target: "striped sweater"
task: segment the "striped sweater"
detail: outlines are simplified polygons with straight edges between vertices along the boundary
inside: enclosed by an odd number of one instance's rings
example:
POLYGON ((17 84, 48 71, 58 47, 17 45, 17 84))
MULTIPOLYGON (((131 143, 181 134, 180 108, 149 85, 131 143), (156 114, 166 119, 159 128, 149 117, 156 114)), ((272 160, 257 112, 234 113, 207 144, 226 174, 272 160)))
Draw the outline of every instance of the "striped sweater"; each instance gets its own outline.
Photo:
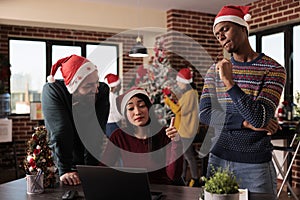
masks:
POLYGON ((215 65, 211 66, 205 77, 205 82, 200 100, 199 111, 199 117, 201 122, 214 128, 215 134, 217 140, 215 144, 211 149, 212 153, 219 157, 230 161, 248 163, 258 163, 267 162, 272 159, 272 151, 273 147, 271 143, 271 139, 266 132, 259 132, 241 127, 244 120, 248 121, 255 127, 259 128, 267 125, 268 121, 273 117, 286 81, 286 70, 273 59, 261 53, 256 59, 250 62, 238 62, 231 58, 233 66, 233 79, 235 84, 228 92, 223 82, 218 76, 215 71, 215 65))

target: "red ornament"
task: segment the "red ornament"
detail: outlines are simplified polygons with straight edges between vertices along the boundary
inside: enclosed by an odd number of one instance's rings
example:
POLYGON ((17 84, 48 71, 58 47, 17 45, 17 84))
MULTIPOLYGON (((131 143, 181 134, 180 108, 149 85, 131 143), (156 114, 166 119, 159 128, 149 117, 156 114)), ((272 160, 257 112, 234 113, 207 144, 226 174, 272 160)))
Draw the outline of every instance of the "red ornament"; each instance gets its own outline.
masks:
POLYGON ((41 151, 40 149, 34 149, 33 153, 34 155, 38 155, 41 151))

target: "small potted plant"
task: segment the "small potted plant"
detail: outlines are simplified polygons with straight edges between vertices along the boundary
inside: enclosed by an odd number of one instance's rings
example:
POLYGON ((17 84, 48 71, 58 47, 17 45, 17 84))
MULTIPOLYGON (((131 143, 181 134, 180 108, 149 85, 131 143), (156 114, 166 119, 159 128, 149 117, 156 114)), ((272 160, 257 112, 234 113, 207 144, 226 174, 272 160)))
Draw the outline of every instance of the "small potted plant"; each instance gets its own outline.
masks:
POLYGON ((205 183, 204 188, 204 199, 207 200, 238 200, 239 198, 239 186, 235 176, 228 168, 222 169, 224 168, 217 168, 217 170, 215 170, 212 166, 212 176, 208 178, 202 178, 205 183))

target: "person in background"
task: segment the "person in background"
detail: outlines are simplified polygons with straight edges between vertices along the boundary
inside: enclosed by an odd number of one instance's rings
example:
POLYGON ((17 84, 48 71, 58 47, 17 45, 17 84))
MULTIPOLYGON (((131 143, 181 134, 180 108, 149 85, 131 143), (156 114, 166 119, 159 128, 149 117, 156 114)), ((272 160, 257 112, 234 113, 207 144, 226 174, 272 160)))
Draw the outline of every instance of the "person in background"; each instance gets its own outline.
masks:
POLYGON ((251 47, 248 39, 249 31, 249 26, 246 20, 250 19, 249 10, 249 6, 237 6, 233 5, 223 7, 216 16, 213 26, 213 32, 222 47, 232 56, 229 60, 225 58, 217 63, 211 66, 206 75, 203 89, 200 101, 200 108, 199 117, 201 122, 214 127, 216 139, 210 150, 207 173, 208 178, 211 174, 211 167, 217 168, 220 167, 224 168, 228 167, 236 175, 240 188, 246 188, 251 192, 272 194, 276 197, 277 189, 276 184, 277 178, 275 169, 272 160, 272 152, 273 148, 270 135, 276 132, 279 126, 277 122, 274 118, 275 111, 285 84, 286 78, 286 69, 273 59, 262 53, 255 52, 251 47))
POLYGON ((181 175, 183 162, 182 153, 182 143, 175 127, 171 126, 167 128, 160 125, 155 114, 153 109, 151 109, 152 104, 146 91, 142 88, 134 87, 118 97, 117 102, 119 112, 125 117, 125 127, 120 128, 113 132, 104 151, 100 165, 114 166, 119 159, 122 159, 123 167, 127 167, 144 168, 148 170, 149 178, 150 183, 157 184, 176 184, 181 175))
POLYGON ((97 67, 86 58, 76 55, 72 55, 68 57, 60 59, 52 66, 50 75, 48 77, 48 82, 43 86, 42 97, 42 109, 44 116, 46 128, 49 134, 50 147, 52 148, 54 160, 61 180, 64 184, 73 185, 81 184, 76 169, 76 164, 98 165, 98 154, 101 155, 101 150, 98 145, 103 141, 100 132, 104 134, 109 112, 109 87, 104 83, 99 82, 97 67), (54 75, 60 66, 63 80, 55 80, 54 75), (90 144, 84 145, 83 141, 90 144), (87 145, 88 147, 90 151, 87 150, 87 145), (91 153, 93 150, 93 156, 91 153))
POLYGON ((188 164, 190 169, 191 175, 191 179, 188 184, 191 187, 200 187, 200 183, 199 179, 197 162, 195 156, 195 152, 192 143, 197 132, 199 124, 198 113, 198 105, 199 103, 198 98, 198 94, 194 83, 193 82, 192 71, 188 68, 182 68, 177 74, 176 79, 177 85, 181 91, 181 95, 178 99, 178 103, 174 103, 167 95, 164 96, 164 100, 166 104, 170 107, 171 111, 175 114, 175 121, 174 125, 180 135, 186 150, 184 153, 184 157, 186 162, 184 162, 184 167, 182 177, 185 182, 187 168, 186 161, 188 164))
POLYGON ((117 75, 110 73, 105 76, 105 78, 110 88, 109 101, 110 99, 110 110, 108 120, 106 126, 106 134, 109 138, 113 132, 114 131, 119 127, 118 125, 122 119, 122 115, 118 112, 117 108, 116 99, 118 96, 118 92, 120 91, 121 87, 121 82, 118 76, 119 75, 117 75))

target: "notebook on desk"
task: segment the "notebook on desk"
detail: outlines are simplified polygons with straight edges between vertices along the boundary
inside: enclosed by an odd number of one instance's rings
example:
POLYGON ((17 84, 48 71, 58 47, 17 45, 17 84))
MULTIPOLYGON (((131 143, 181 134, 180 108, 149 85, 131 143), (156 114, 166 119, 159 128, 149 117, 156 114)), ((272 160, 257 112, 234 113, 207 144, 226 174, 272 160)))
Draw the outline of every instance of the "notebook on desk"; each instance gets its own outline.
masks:
POLYGON ((90 200, 108 199, 117 200, 121 199, 140 200, 159 200, 162 196, 162 192, 158 192, 150 191, 148 175, 145 169, 137 168, 112 168, 100 166, 95 166, 77 165, 78 172, 81 180, 85 199, 90 200))

